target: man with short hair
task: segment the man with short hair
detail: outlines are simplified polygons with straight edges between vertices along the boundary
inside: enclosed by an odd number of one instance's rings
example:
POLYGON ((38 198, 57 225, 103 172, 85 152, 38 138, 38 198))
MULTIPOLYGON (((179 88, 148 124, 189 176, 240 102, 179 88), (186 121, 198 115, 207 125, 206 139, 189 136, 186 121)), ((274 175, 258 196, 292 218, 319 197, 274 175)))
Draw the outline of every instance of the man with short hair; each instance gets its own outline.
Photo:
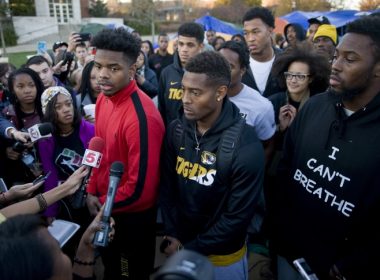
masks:
POLYGON ((178 30, 178 50, 174 57, 174 62, 165 68, 161 75, 159 83, 158 96, 158 107, 164 121, 165 125, 167 125, 178 116, 178 111, 181 105, 182 93, 182 85, 181 83, 184 71, 183 69, 186 65, 187 61, 202 51, 203 47, 204 33, 203 28, 200 24, 193 22, 189 22, 181 25, 178 30))
POLYGON ((275 134, 276 128, 273 106, 270 101, 255 90, 242 83, 242 77, 249 66, 249 52, 242 44, 234 41, 228 41, 222 45, 219 52, 229 63, 231 68, 231 82, 227 94, 229 98, 239 109, 242 116, 249 125, 253 126, 259 139, 262 141, 266 152, 269 158, 271 151, 267 150, 274 134, 275 134))
POLYGON ((121 161, 126 167, 117 189, 113 207, 113 216, 116 222, 116 229, 118 233, 112 243, 101 251, 103 262, 105 266, 105 279, 141 279, 148 280, 154 264, 155 240, 156 202, 160 169, 159 162, 162 141, 164 133, 164 127, 160 114, 149 97, 138 88, 134 79, 136 68, 136 60, 140 51, 140 41, 124 29, 105 29, 93 37, 92 44, 97 50, 94 62, 94 67, 98 83, 101 88, 101 93, 98 97, 96 107, 95 135, 102 138, 105 143, 99 168, 94 169, 88 188, 87 204, 91 214, 96 214, 106 199, 108 190, 110 166, 116 161, 121 161))
POLYGON ((330 24, 330 22, 327 17, 323 16, 319 16, 317 17, 308 19, 309 26, 307 32, 306 36, 308 41, 313 42, 313 40, 314 36, 320 25, 325 24, 330 24))
POLYGON ((314 36, 313 41, 314 48, 319 52, 324 55, 328 57, 329 60, 332 60, 334 55, 335 49, 335 48, 337 44, 338 37, 336 28, 334 25, 322 24, 324 25, 320 25, 314 36))
POLYGON ((243 77, 242 82, 252 88, 260 92, 265 97, 281 91, 276 78, 271 75, 271 71, 274 60, 279 51, 279 50, 273 48, 272 39, 272 34, 274 27, 274 17, 271 11, 266 8, 260 7, 255 7, 247 11, 243 18, 243 31, 250 54, 250 65, 243 77))
POLYGON ((214 30, 210 29, 206 31, 206 37, 208 44, 212 46, 214 42, 214 41, 216 38, 216 32, 214 30))
POLYGON ((261 144, 257 138, 254 129, 241 119, 238 108, 226 97, 231 77, 229 64, 218 52, 208 51, 199 54, 187 61, 182 82, 183 92, 182 96, 183 110, 181 116, 170 124, 166 135, 163 156, 162 182, 160 186, 160 201, 168 243, 164 250, 167 255, 171 255, 181 248, 193 250, 207 256, 214 265, 215 279, 220 280, 224 279, 247 280, 246 237, 247 228, 257 205, 261 197, 264 168, 264 156, 261 144), (239 128, 232 138, 236 137, 235 142, 227 144, 223 136, 239 123, 239 128), (228 163, 220 150, 221 144, 226 150, 234 149, 228 163), (178 127, 182 127, 182 133, 178 136, 178 127), (222 168, 222 164, 228 164, 226 168, 222 168))
POLYGON ((161 33, 158 37, 158 43, 159 47, 156 53, 152 54, 149 59, 149 65, 151 69, 155 71, 158 80, 159 80, 162 70, 167 66, 173 63, 173 55, 171 55, 168 51, 168 46, 169 38, 167 34, 165 33, 161 33))
POLYGON ((88 55, 88 50, 85 43, 83 42, 79 42, 75 47, 75 51, 76 63, 78 67, 78 69, 83 69, 86 63, 86 58, 88 55))
POLYGON ((377 222, 380 218, 380 159, 378 149, 380 136, 380 18, 365 16, 348 24, 346 33, 336 48, 330 78, 330 90, 309 99, 296 117, 286 134, 283 159, 279 168, 280 175, 277 187, 277 199, 274 204, 271 230, 273 247, 278 255, 278 279, 303 279, 298 272, 294 270, 293 261, 299 258, 304 258, 319 279, 373 279, 378 273, 378 254, 380 246, 380 233, 377 222))
POLYGON ((66 51, 68 47, 68 43, 62 41, 58 41, 54 43, 52 49, 54 53, 55 56, 57 56, 60 51, 66 51))

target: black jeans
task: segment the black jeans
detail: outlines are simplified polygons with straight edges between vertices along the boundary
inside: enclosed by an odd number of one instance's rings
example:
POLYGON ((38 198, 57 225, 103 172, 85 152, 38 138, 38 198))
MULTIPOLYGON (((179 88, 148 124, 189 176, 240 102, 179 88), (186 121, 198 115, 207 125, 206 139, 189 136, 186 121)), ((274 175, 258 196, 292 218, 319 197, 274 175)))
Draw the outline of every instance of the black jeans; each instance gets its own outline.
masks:
POLYGON ((136 280, 149 280, 149 275, 153 272, 155 253, 155 235, 156 209, 153 208, 142 212, 116 214, 112 216, 115 220, 115 235, 114 239, 107 248, 100 250, 101 256, 105 267, 104 280, 117 280, 121 279, 136 280))

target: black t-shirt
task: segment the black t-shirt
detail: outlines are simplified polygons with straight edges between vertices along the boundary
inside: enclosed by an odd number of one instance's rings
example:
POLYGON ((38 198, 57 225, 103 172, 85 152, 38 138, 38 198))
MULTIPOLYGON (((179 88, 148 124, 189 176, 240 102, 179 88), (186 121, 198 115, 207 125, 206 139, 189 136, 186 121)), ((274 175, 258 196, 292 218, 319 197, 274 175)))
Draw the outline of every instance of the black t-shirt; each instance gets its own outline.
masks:
POLYGON ((173 55, 169 54, 165 55, 167 56, 162 56, 157 53, 158 54, 153 54, 149 59, 149 67, 156 72, 157 80, 159 80, 162 70, 167 66, 173 63, 173 55))
POLYGON ((68 178, 73 172, 81 166, 82 160, 85 150, 84 146, 79 136, 79 128, 76 128, 73 133, 67 136, 56 136, 55 138, 54 161, 57 167, 60 180, 64 180, 68 178))

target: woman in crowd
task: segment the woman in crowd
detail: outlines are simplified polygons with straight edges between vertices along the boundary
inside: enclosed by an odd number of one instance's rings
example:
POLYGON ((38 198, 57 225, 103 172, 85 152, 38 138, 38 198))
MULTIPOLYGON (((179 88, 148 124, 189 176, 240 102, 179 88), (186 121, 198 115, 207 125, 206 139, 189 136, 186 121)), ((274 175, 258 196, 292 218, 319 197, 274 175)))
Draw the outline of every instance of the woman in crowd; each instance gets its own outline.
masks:
MULTIPOLYGON (((36 124, 40 123, 43 115, 40 100, 44 87, 42 82, 37 73, 30 69, 26 68, 22 68, 11 73, 8 80, 8 85, 10 94, 11 102, 8 106, 3 109, 2 113, 14 126, 18 130, 25 130, 36 124)), ((6 162, 5 166, 4 179, 8 185, 14 185, 17 183, 23 183, 32 181, 37 176, 41 173, 38 164, 35 150, 32 145, 25 146, 20 143, 17 144, 13 139, 6 139, 4 142, 6 147, 5 152, 6 162), (35 161, 27 165, 25 157, 26 153, 34 157, 35 161)))
MULTIPOLYGON (((101 91, 100 87, 97 83, 96 79, 96 75, 94 67, 94 61, 91 61, 83 68, 81 81, 80 86, 77 97, 77 101, 76 103, 79 109, 83 116, 85 116, 85 112, 83 111, 83 107, 90 104, 95 104, 98 96, 101 91)), ((94 119, 87 119, 93 123, 94 119)))
POLYGON ((214 50, 218 51, 223 44, 225 43, 225 39, 223 37, 219 36, 217 36, 212 43, 212 45, 214 49, 214 50))
POLYGON ((152 44, 151 41, 147 40, 143 40, 145 41, 142 41, 141 45, 141 49, 145 54, 148 58, 154 53, 154 49, 152 44))
POLYGON ((137 59, 136 64, 136 69, 137 67, 135 78, 139 88, 152 98, 156 96, 158 93, 158 83, 157 78, 155 72, 151 69, 149 67, 148 63, 148 59, 142 50, 140 53, 137 59))
MULTIPOLYGON (((51 174, 45 181, 44 190, 47 191, 57 186, 59 182, 64 181, 71 175, 81 166, 84 153, 89 144, 90 139, 94 136, 94 125, 81 118, 79 113, 74 106, 70 93, 63 87, 56 86, 46 89, 43 93, 41 99, 42 108, 44 115, 44 121, 52 123, 53 127, 52 137, 40 140, 38 143, 40 157, 45 174, 50 170, 51 174)), ((45 213, 46 217, 57 217, 68 220, 71 220, 83 226, 87 226, 89 214, 86 207, 75 209, 70 205, 70 200, 66 200, 49 207, 45 213)), ((67 246, 70 254, 76 249, 72 246, 67 246)))

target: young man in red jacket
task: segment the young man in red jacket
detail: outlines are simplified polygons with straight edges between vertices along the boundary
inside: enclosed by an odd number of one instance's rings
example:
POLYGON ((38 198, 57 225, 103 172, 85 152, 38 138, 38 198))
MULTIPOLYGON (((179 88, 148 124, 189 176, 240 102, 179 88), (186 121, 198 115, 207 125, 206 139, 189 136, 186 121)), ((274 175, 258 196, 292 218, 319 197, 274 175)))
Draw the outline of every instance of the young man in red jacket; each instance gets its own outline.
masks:
POLYGON ((96 113, 95 134, 105 141, 102 160, 98 169, 94 169, 88 188, 87 204, 91 213, 96 215, 107 196, 110 165, 117 160, 123 162, 125 170, 118 187, 113 208, 113 216, 117 224, 116 229, 118 233, 113 242, 101 252, 105 269, 105 279, 148 279, 154 263, 156 203, 159 174, 159 161, 161 145, 164 133, 164 125, 160 115, 150 98, 139 89, 133 79, 136 69, 135 63, 140 49, 140 41, 124 30, 104 30, 96 35, 91 42, 97 50, 94 65, 97 77, 97 81, 102 90, 96 105, 96 113))

